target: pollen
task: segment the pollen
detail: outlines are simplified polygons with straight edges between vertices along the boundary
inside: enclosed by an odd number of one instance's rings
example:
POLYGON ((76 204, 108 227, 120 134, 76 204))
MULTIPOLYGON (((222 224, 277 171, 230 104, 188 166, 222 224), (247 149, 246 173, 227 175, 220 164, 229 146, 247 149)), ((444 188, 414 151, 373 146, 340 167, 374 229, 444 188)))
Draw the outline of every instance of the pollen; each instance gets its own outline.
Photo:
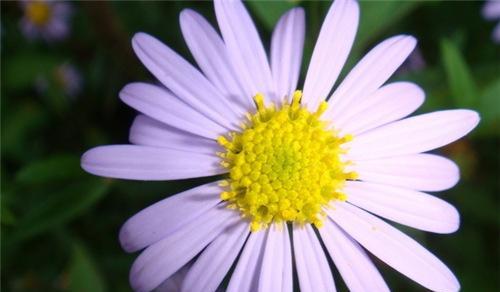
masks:
POLYGON ((279 109, 273 104, 267 107, 264 104, 264 96, 258 93, 254 98, 257 110, 254 114, 247 114, 248 120, 242 124, 242 131, 218 137, 217 141, 226 150, 217 154, 222 158, 221 165, 228 169, 228 177, 220 184, 224 190, 221 194, 221 199, 228 202, 229 208, 239 210, 243 216, 251 222, 250 227, 253 232, 267 227, 274 222, 295 222, 301 224, 309 223, 320 227, 326 215, 321 209, 333 200, 346 200, 346 194, 342 192, 345 181, 357 179, 357 173, 346 171, 347 163, 341 159, 346 150, 340 146, 353 138, 349 135, 339 136, 336 131, 328 129, 327 124, 319 118, 326 109, 327 103, 323 102, 315 112, 311 113, 300 104, 302 93, 296 90, 290 103, 286 103, 279 109))
POLYGON ((48 4, 43 1, 33 1, 27 3, 26 12, 26 17, 37 26, 42 26, 46 25, 49 21, 51 16, 51 9, 48 4))

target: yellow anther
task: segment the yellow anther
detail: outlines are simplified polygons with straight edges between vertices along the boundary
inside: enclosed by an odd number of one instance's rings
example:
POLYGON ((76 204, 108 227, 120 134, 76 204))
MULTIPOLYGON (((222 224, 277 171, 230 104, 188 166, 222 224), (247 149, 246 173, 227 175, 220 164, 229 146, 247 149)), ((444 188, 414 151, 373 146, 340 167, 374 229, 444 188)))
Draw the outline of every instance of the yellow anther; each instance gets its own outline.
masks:
POLYGON ((302 91, 298 90, 296 90, 293 95, 292 99, 292 103, 291 104, 293 108, 297 108, 300 104, 302 96, 302 91))
POLYGON ((315 112, 315 116, 319 117, 320 116, 326 111, 328 104, 326 101, 322 101, 318 107, 317 111, 315 112))
POLYGON ((263 94, 259 93, 258 92, 253 98, 257 108, 258 112, 260 112, 264 110, 265 109, 264 102, 264 98, 263 94))
POLYGON ((357 173, 345 169, 351 163, 342 161, 341 156, 346 150, 340 147, 353 138, 349 135, 340 136, 338 132, 327 129, 320 117, 327 107, 326 101, 320 104, 317 111, 312 113, 300 105, 302 92, 296 90, 289 104, 276 108, 274 104, 265 107, 263 94, 254 95, 257 113, 247 115, 248 121, 240 132, 218 137, 217 141, 226 151, 218 156, 223 158, 221 166, 228 168, 229 174, 222 186, 225 190, 221 194, 221 199, 227 201, 230 207, 240 211, 242 216, 251 222, 250 229, 255 231, 268 227, 272 222, 292 221, 302 225, 308 223, 320 227, 325 216, 322 208, 327 207, 332 200, 344 201, 347 197, 342 191, 345 181, 357 179, 357 173))
POLYGON ((219 181, 218 185, 222 187, 226 187, 229 186, 229 182, 226 180, 223 180, 219 181))
POLYGON ((230 144, 231 144, 227 139, 227 138, 223 136, 219 136, 217 139, 218 144, 225 147, 230 144))

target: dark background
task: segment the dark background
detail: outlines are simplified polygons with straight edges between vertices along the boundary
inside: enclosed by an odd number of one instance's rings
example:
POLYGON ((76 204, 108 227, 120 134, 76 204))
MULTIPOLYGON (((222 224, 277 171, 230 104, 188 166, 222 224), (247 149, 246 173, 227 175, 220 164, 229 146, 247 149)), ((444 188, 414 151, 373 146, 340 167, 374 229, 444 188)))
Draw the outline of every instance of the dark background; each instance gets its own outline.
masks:
MULTIPOLYGON (((156 36, 191 61, 191 57, 181 36, 178 21, 179 12, 186 7, 194 8, 213 21, 214 15, 211 2, 74 2, 70 35, 61 42, 28 41, 18 29, 23 12, 19 3, 2 1, 1 6, 1 180, 1 287, 3 291, 129 291, 128 272, 135 255, 127 254, 120 248, 117 237, 120 226, 127 218, 155 201, 200 184, 206 180, 189 180, 173 182, 138 182, 97 178, 83 172, 79 167, 79 157, 86 150, 97 145, 126 143, 129 127, 136 113, 118 100, 118 91, 129 82, 154 80, 131 51, 130 39, 135 32, 144 31, 156 36), (73 65, 81 73, 81 92, 69 96, 53 72, 64 63, 73 65), (39 80, 44 80, 45 87, 40 88, 39 80)), ((493 43, 490 37, 495 23, 483 19, 480 12, 484 2, 418 1, 362 1, 360 29, 347 68, 372 46, 386 37, 406 32, 417 37, 425 67, 408 65, 391 79, 416 81, 425 90, 428 98, 420 112, 451 108, 473 108, 483 117, 479 127, 467 137, 438 151, 454 160, 461 166, 462 180, 454 189, 437 194, 456 206, 461 213, 462 223, 459 231, 450 235, 438 235, 402 228, 437 255, 456 273, 464 291, 499 291, 499 189, 500 45, 493 43)), ((322 20, 329 6, 328 2, 294 2, 252 2, 247 4, 267 45, 273 26, 280 14, 291 6, 299 5, 307 9, 307 34, 304 65, 307 65, 322 20)), ((376 262, 393 291, 420 291, 424 289, 380 262, 376 262)), ((337 286, 345 290, 345 286, 335 270, 337 286)))

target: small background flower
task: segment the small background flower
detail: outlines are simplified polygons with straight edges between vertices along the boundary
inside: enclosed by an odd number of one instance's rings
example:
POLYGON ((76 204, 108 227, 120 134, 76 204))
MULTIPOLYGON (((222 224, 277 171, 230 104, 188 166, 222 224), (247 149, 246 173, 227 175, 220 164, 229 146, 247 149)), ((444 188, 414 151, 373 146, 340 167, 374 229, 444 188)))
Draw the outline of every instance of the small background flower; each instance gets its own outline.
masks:
POLYGON ((491 21, 496 21, 496 24, 494 29, 493 30, 492 34, 492 38, 496 43, 500 43, 500 1, 496 0, 487 0, 483 7, 482 12, 484 18, 491 21))
MULTIPOLYGON (((53 42, 49 48, 42 42, 30 42, 18 27, 24 16, 23 3, 2 1, 1 110, 1 177, 2 291, 129 291, 128 272, 135 255, 124 254, 115 236, 123 222, 139 210, 165 197, 213 180, 209 178, 174 182, 137 182, 99 179, 83 172, 79 166, 79 154, 95 145, 120 142, 126 143, 129 128, 135 113, 119 101, 118 91, 132 80, 154 80, 131 52, 130 39, 135 31, 146 31, 159 37, 184 56, 189 56, 178 26, 178 15, 183 8, 191 7, 214 21, 212 3, 154 2, 72 2, 72 37, 63 42, 53 42), (78 68, 82 79, 77 99, 69 103, 65 89, 50 81, 46 91, 38 91, 34 85, 39 75, 53 81, 59 65, 68 63, 78 68)), ((415 35, 426 64, 424 68, 402 72, 393 78, 415 82, 424 88, 427 96, 421 113, 448 108, 472 108, 479 112, 483 120, 473 135, 439 151, 461 165, 462 179, 458 186, 439 195, 460 209, 462 221, 460 231, 447 237, 401 228, 437 254, 451 267, 461 281, 463 291, 495 291, 500 289, 497 277, 499 270, 499 178, 500 158, 498 153, 500 118, 500 48, 490 41, 492 24, 481 18, 483 2, 362 1, 360 28, 346 70, 378 40, 403 32, 415 35)), ((247 3, 265 40, 269 38, 272 28, 280 15, 291 6, 300 5, 306 9, 308 32, 304 59, 309 59, 323 17, 331 3, 326 2, 296 1, 264 3, 260 1, 247 3)), ((421 291, 419 287, 380 262, 375 262, 394 291, 421 291)), ((337 274, 339 290, 345 292, 345 286, 337 274)), ((62 2, 50 2, 54 5, 69 4, 62 2)))
POLYGON ((62 1, 34 0, 21 0, 20 2, 24 14, 19 23, 20 28, 26 38, 30 40, 42 39, 48 42, 62 40, 70 33, 70 19, 72 11, 70 4, 62 1))

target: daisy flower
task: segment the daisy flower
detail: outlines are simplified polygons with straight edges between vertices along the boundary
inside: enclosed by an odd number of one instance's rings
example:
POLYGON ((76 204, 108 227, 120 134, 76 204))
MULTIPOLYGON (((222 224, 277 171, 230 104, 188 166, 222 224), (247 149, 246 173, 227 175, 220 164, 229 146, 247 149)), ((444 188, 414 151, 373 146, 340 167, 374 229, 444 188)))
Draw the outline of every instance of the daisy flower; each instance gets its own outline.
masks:
POLYGON ((46 41, 57 41, 65 38, 69 32, 69 19, 71 15, 71 8, 69 4, 61 1, 34 0, 34 1, 25 0, 21 2, 24 15, 20 22, 20 28, 27 39, 32 40, 38 39, 40 38, 46 41))
MULTIPOLYGON (((491 20, 500 21, 500 5, 500 1, 496 0, 488 0, 484 5, 482 11, 483 17, 488 20, 491 20)), ((492 36, 493 40, 497 43, 500 43, 500 22, 495 26, 492 36)))
POLYGON ((437 291, 457 291, 460 286, 455 276, 435 255, 379 217, 418 229, 438 233, 451 233, 459 228, 459 215, 455 208, 437 197, 424 193, 451 188, 459 179, 458 167, 451 161, 438 155, 424 153, 459 139, 473 129, 479 121, 478 113, 468 110, 447 110, 406 118, 424 102, 424 92, 417 85, 407 82, 385 83, 417 45, 415 38, 405 35, 394 36, 377 45, 334 87, 354 40, 359 18, 359 6, 354 0, 336 0, 329 10, 320 32, 301 91, 297 91, 305 29, 305 16, 302 8, 294 8, 282 16, 271 35, 270 62, 256 29, 242 1, 214 1, 217 20, 222 37, 200 14, 188 9, 180 14, 182 34, 200 70, 153 37, 141 32, 133 37, 132 44, 137 56, 163 86, 141 83, 128 84, 120 93, 120 99, 140 112, 130 130, 130 145, 101 146, 87 151, 82 158, 82 167, 88 172, 105 177, 142 180, 171 180, 220 175, 218 181, 200 186, 165 199, 141 211, 126 222, 120 232, 120 242, 127 252, 143 250, 132 266, 129 279, 135 291, 150 291, 156 288, 179 286, 181 291, 215 291, 231 270, 227 291, 293 291, 293 265, 296 269, 300 291, 335 291, 335 286, 327 256, 333 261, 349 289, 355 291, 388 291, 388 287, 370 258, 369 253, 426 288, 437 291))

